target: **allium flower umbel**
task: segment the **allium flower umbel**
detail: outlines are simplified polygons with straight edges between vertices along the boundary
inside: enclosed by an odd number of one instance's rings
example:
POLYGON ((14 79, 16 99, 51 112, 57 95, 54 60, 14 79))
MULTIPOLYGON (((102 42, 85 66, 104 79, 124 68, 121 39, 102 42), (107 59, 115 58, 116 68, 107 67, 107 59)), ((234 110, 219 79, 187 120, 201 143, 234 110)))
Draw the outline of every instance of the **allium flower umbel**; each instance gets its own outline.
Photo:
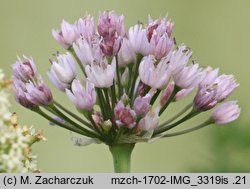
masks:
POLYGON ((52 92, 37 73, 33 59, 24 57, 24 61, 20 59, 13 65, 13 89, 17 101, 23 106, 36 112, 54 124, 85 137, 78 139, 73 136, 75 145, 86 145, 92 143, 104 143, 108 145, 115 159, 116 171, 129 171, 128 167, 116 165, 118 156, 124 150, 128 156, 131 152, 135 143, 145 141, 145 142, 165 137, 178 135, 190 132, 211 124, 224 124, 235 120, 239 115, 240 111, 236 101, 230 102, 225 102, 213 111, 212 115, 202 124, 180 132, 170 132, 170 130, 205 111, 212 109, 226 99, 239 85, 232 75, 219 74, 219 69, 214 69, 202 66, 193 59, 191 49, 183 44, 177 45, 174 39, 173 22, 165 16, 154 21, 150 16, 147 23, 139 23, 125 30, 123 15, 118 15, 113 11, 100 12, 96 29, 93 17, 88 15, 78 20, 73 24, 63 21, 60 30, 53 30, 52 33, 57 42, 68 51, 64 55, 57 53, 57 59, 50 59, 51 65, 48 74, 50 80, 58 90, 62 91, 79 111, 76 115, 69 107, 65 107, 62 102, 58 102, 56 95, 52 96, 52 92), (194 97, 190 104, 186 105, 175 115, 168 119, 168 114, 163 115, 166 111, 171 112, 171 103, 181 103, 186 96, 191 96, 194 92, 194 97))

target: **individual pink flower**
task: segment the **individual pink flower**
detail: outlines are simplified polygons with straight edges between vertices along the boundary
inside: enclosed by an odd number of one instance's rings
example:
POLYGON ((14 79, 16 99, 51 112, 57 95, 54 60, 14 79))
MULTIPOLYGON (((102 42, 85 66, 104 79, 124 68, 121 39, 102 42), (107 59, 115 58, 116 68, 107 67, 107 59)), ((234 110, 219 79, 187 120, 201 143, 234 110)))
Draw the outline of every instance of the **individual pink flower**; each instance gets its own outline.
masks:
POLYGON ((120 36, 123 36, 124 34, 124 17, 123 15, 119 16, 114 12, 116 11, 104 11, 106 12, 101 12, 99 15, 98 23, 97 24, 97 28, 98 32, 101 36, 105 38, 108 37, 114 36, 116 34, 120 36))
POLYGON ((135 111, 137 115, 142 117, 146 115, 148 112, 150 108, 150 101, 152 97, 152 94, 149 93, 144 96, 143 97, 139 96, 134 100, 133 108, 135 111))
POLYGON ((199 87, 207 86, 214 82, 215 80, 218 76, 219 71, 218 67, 217 69, 213 69, 210 67, 206 67, 208 68, 204 69, 205 76, 203 80, 199 83, 199 87))
POLYGON ((226 124, 235 120, 239 117, 240 113, 240 109, 238 105, 237 106, 237 101, 228 101, 230 102, 226 102, 217 107, 212 113, 212 115, 211 117, 216 124, 226 124))
POLYGON ((160 104, 162 108, 168 101, 174 90, 174 85, 176 85, 172 82, 168 84, 166 88, 166 89, 163 90, 160 98, 160 104))
POLYGON ((57 61, 52 61, 52 63, 50 71, 48 72, 48 76, 50 80, 54 85, 56 88, 62 91, 66 90, 65 89, 70 87, 71 83, 75 78, 77 75, 77 68, 75 60, 71 54, 67 53, 66 54, 57 56, 57 61))
POLYGON ((161 61, 157 64, 156 65, 156 61, 152 55, 150 55, 148 56, 143 58, 143 59, 140 64, 139 69, 139 76, 142 82, 147 85, 153 88, 154 89, 164 89, 167 85, 169 83, 170 75, 171 77, 171 72, 169 68, 168 61, 169 63, 169 57, 166 57, 160 60, 161 61))
POLYGON ((155 59, 160 59, 168 54, 172 48, 174 44, 174 40, 170 37, 173 29, 173 24, 170 20, 169 22, 166 17, 161 18, 155 21, 154 22, 150 16, 149 19, 149 25, 148 25, 146 30, 147 38, 150 44, 150 54, 152 54, 157 58, 155 59))
POLYGON ((181 45, 176 49, 178 50, 173 51, 170 58, 170 62, 169 65, 171 70, 173 74, 176 74, 180 72, 186 65, 189 61, 192 55, 192 53, 185 45, 181 45))
POLYGON ((65 48, 67 49, 80 37, 76 26, 71 24, 64 20, 63 19, 61 26, 61 30, 57 30, 53 29, 52 32, 52 34, 56 41, 65 48))
POLYGON ((66 94, 68 97, 74 104, 79 110, 85 110, 89 111, 93 110, 93 106, 95 105, 96 101, 96 95, 95 88, 94 84, 91 83, 87 81, 86 82, 82 82, 76 79, 74 79, 73 83, 72 81, 71 91, 70 89, 66 89, 66 94))
POLYGON ((136 114, 134 110, 133 110, 128 106, 125 107, 125 106, 122 101, 119 101, 116 105, 114 111, 115 115, 116 123, 118 126, 124 126, 128 128, 133 128, 135 126, 136 122, 136 114))
POLYGON ((88 40, 92 40, 91 39, 95 34, 94 18, 90 15, 88 15, 83 18, 81 18, 75 23, 77 30, 79 34, 79 35, 88 40))
POLYGON ((16 101, 23 106, 30 109, 34 108, 36 105, 29 100, 27 98, 26 94, 27 90, 24 82, 18 79, 14 76, 13 79, 13 83, 12 87, 15 97, 16 101))
POLYGON ((24 57, 24 60, 21 60, 18 56, 18 59, 15 64, 12 65, 12 69, 14 77, 21 80, 25 82, 29 82, 27 81, 34 79, 36 76, 37 78, 37 69, 32 58, 33 57, 27 58, 26 56, 22 56, 24 57))
POLYGON ((154 31, 155 31, 161 35, 165 34, 165 33, 170 37, 172 33, 174 27, 174 23, 167 19, 167 17, 160 18, 154 21, 153 20, 150 15, 148 18, 147 34, 147 38, 148 36, 149 40, 152 36, 154 31))
POLYGON ((197 93, 194 99, 194 104, 197 110, 201 111, 205 111, 211 109, 216 106, 216 105, 218 101, 216 97, 216 88, 202 87, 203 88, 199 88, 197 93))
POLYGON ((116 73, 116 61, 114 57, 110 66, 106 61, 100 62, 99 63, 95 62, 90 65, 87 65, 85 69, 88 80, 94 83, 95 87, 102 88, 107 88, 113 85, 113 81, 116 73))
POLYGON ((159 112, 160 108, 158 107, 159 108, 151 109, 150 110, 145 116, 145 117, 140 120, 138 124, 138 128, 141 130, 146 131, 152 131, 157 128, 159 121, 159 112))
POLYGON ((218 100, 219 101, 221 101, 227 98, 239 85, 239 83, 237 83, 233 75, 228 75, 222 74, 224 75, 221 75, 215 79, 214 84, 215 85, 217 86, 217 90, 216 97, 218 100))
POLYGON ((85 38, 81 38, 75 43, 73 45, 74 50, 77 56, 83 65, 92 65, 90 64, 94 62, 98 62, 102 61, 103 57, 104 56, 100 47, 100 40, 97 36, 93 36, 90 41, 86 40, 85 38))
POLYGON ((149 49, 150 54, 154 55, 156 59, 160 59, 167 55, 171 50, 174 44, 174 43, 173 39, 169 38, 170 37, 166 34, 160 35, 155 31, 154 31, 152 36, 150 40, 149 49))
POLYGON ((122 44, 118 54, 118 62, 119 66, 126 66, 131 63, 134 63, 136 59, 136 55, 131 46, 130 42, 127 38, 123 38, 122 44))
POLYGON ((119 52, 121 45, 122 41, 122 37, 118 36, 111 36, 113 37, 109 37, 103 38, 100 44, 100 46, 104 55, 109 56, 109 57, 117 55, 118 51, 119 52))
POLYGON ((145 56, 149 55, 150 50, 150 46, 149 42, 147 38, 146 29, 143 29, 141 24, 138 24, 134 26, 129 28, 128 34, 128 38, 131 45, 131 46, 136 54, 141 54, 145 56))
POLYGON ((229 96, 239 85, 236 81, 232 75, 220 75, 211 83, 207 85, 200 87, 199 88, 197 93, 194 99, 194 103, 197 110, 204 111, 208 110, 212 108, 219 102, 220 102, 229 96))
POLYGON ((192 64, 190 65, 185 67, 179 72, 173 75, 173 77, 175 84, 179 87, 183 89, 188 89, 193 88, 199 85, 199 83, 203 80, 205 75, 202 68, 200 68, 198 64, 192 64))
POLYGON ((47 106, 51 104, 53 100, 53 97, 51 91, 48 87, 44 82, 41 77, 40 77, 37 83, 35 83, 35 84, 30 81, 30 82, 25 84, 26 90, 25 94, 26 94, 27 99, 34 104, 38 106, 47 106))

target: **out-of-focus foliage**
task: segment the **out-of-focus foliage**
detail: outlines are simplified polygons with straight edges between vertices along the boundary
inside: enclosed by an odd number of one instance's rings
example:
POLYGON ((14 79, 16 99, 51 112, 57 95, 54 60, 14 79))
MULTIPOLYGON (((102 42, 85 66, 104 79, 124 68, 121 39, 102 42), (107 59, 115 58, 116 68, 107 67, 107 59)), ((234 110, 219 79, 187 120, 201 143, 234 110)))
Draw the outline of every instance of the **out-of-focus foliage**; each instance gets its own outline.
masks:
POLYGON ((250 172, 250 128, 247 128, 245 123, 241 122, 236 123, 238 124, 232 124, 223 128, 223 129, 218 128, 214 129, 210 132, 210 151, 211 153, 207 160, 208 164, 205 166, 198 166, 200 167, 195 166, 189 170, 193 172, 250 172))

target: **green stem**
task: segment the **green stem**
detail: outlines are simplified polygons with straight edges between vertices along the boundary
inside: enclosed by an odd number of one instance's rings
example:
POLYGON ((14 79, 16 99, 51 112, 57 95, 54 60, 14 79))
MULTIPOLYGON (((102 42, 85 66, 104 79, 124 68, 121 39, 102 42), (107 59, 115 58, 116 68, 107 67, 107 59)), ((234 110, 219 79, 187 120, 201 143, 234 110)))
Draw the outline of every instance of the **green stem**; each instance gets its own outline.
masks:
POLYGON ((108 90, 107 88, 103 88, 104 94, 106 101, 108 111, 109 117, 110 119, 112 116, 112 110, 110 105, 110 101, 109 97, 108 90))
POLYGON ((153 96, 150 102, 151 105, 153 105, 159 95, 161 91, 161 90, 158 89, 157 91, 153 96))
POLYGON ((98 97, 100 105, 100 107, 104 120, 107 120, 108 119, 107 110, 104 97, 101 89, 100 88, 96 88, 96 90, 98 97))
POLYGON ((94 138, 98 138, 102 137, 96 134, 96 133, 89 130, 83 127, 70 119, 66 116, 52 104, 51 106, 50 104, 50 108, 58 114, 62 119, 76 127, 76 128, 81 130, 85 133, 90 137, 94 138))
POLYGON ((189 104, 183 109, 175 115, 166 121, 159 125, 159 127, 161 127, 168 124, 172 122, 182 115, 183 114, 193 106, 193 102, 189 104))
POLYGON ((174 123, 169 125, 166 125, 160 128, 156 129, 153 135, 154 136, 161 133, 171 129, 184 122, 185 121, 189 120, 190 119, 200 113, 200 112, 194 109, 192 109, 188 114, 181 119, 174 123))
POLYGON ((54 104, 59 108, 69 115, 72 116, 72 117, 86 126, 91 129, 93 129, 91 125, 92 124, 90 124, 86 121, 81 118, 64 107, 60 104, 58 102, 54 101, 54 104))
POLYGON ((213 121, 211 121, 210 119, 198 125, 188 129, 177 132, 169 133, 163 135, 163 137, 169 137, 181 135, 192 132, 193 131, 198 130, 207 126, 213 123, 213 121))
POLYGON ((113 112, 116 102, 117 102, 115 88, 115 83, 113 83, 113 85, 111 87, 111 92, 112 106, 112 110, 113 112))
POLYGON ((126 92, 128 95, 129 91, 129 87, 131 86, 132 76, 131 78, 132 74, 133 64, 131 64, 128 66, 129 70, 129 76, 128 85, 126 87, 126 92))
POLYGON ((178 91, 179 90, 177 86, 175 86, 173 91, 171 95, 165 105, 160 109, 159 116, 161 115, 173 100, 175 96, 178 91))
POLYGON ((138 76, 138 72, 140 63, 143 56, 139 54, 138 56, 137 54, 137 60, 135 70, 134 74, 133 72, 134 75, 131 86, 130 90, 130 94, 129 95, 130 99, 133 99, 133 95, 136 81, 138 76))
POLYGON ((69 51, 74 57, 77 61, 77 62, 83 73, 85 77, 87 77, 84 66, 83 65, 77 56, 73 48, 74 47, 71 47, 68 49, 69 51))
POLYGON ((135 145, 134 143, 130 144, 114 144, 109 146, 109 148, 112 154, 113 158, 114 169, 115 173, 128 173, 130 172, 131 160, 131 154, 135 145))
POLYGON ((81 135, 84 135, 90 137, 90 136, 82 132, 82 131, 75 128, 71 126, 60 122, 54 119, 45 113, 39 108, 34 109, 36 110, 31 110, 37 113, 49 121, 59 126, 61 126, 61 127, 71 131, 77 133, 81 135))
POLYGON ((117 79, 118 91, 119 99, 121 97, 122 93, 122 89, 120 76, 120 72, 119 68, 118 59, 116 55, 116 69, 117 79))

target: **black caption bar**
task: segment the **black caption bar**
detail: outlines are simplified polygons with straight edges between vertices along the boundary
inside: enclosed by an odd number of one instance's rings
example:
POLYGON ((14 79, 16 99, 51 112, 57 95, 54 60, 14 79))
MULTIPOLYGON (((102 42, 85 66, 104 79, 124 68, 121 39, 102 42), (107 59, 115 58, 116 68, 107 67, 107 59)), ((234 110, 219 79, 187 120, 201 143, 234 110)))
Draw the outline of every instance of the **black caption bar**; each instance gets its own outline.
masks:
POLYGON ((46 185, 46 189, 55 188, 57 185, 60 189, 67 188, 74 189, 86 187, 86 188, 107 187, 110 189, 115 188, 124 188, 124 186, 128 186, 131 188, 139 188, 143 186, 145 189, 148 188, 152 189, 152 185, 155 188, 164 188, 169 187, 178 189, 189 188, 206 188, 221 189, 231 187, 235 186, 235 188, 240 189, 250 188, 250 173, 244 174, 222 174, 224 173, 218 174, 208 173, 196 174, 192 173, 182 174, 161 173, 157 174, 140 173, 136 174, 108 174, 104 173, 90 174, 62 173, 53 173, 19 174, 5 174, 1 173, 0 176, 0 188, 22 189, 23 188, 27 189, 31 188, 34 189, 44 188, 46 185))

